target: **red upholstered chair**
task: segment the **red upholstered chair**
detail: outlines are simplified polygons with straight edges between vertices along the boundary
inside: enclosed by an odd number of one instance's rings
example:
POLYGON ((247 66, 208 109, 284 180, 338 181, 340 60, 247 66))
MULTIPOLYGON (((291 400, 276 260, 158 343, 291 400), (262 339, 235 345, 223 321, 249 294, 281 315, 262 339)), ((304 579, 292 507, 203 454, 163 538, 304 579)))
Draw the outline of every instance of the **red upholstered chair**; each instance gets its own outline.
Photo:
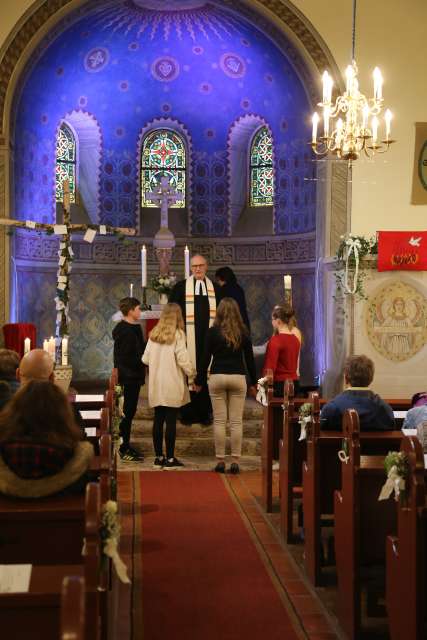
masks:
POLYGON ((24 339, 29 338, 31 342, 31 350, 37 347, 36 338, 36 328, 34 324, 30 323, 10 323, 3 326, 4 339, 6 348, 16 351, 21 357, 24 355, 24 339))

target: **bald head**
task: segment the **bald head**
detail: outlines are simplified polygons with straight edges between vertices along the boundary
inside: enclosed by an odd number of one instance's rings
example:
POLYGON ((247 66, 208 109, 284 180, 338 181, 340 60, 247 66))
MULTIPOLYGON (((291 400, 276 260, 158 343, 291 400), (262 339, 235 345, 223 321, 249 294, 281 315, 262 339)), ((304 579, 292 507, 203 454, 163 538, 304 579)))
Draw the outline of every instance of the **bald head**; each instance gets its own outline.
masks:
POLYGON ((53 380, 54 363, 48 353, 41 349, 35 349, 30 351, 22 358, 17 372, 17 376, 21 383, 21 385, 33 380, 45 380, 43 381, 53 380))

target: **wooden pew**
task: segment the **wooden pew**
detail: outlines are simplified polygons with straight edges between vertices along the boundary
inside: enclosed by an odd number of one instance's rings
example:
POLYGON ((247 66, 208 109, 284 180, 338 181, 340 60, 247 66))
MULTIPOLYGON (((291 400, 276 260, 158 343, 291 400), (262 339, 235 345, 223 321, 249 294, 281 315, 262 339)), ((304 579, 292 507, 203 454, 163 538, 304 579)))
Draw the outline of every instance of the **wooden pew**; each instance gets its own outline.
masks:
MULTIPOLYGON (((22 499, 0 496, 0 564, 25 563, 36 565, 61 564, 80 564, 84 533, 85 507, 85 494, 81 495, 56 495, 44 498, 32 499, 22 499)), ((111 492, 111 481, 114 468, 111 458, 111 435, 104 435, 101 439, 101 456, 95 457, 92 463, 90 475, 100 481, 103 502, 110 498, 111 492)))
MULTIPOLYGON (((317 394, 312 394, 313 402, 313 417, 307 437, 307 452, 306 459, 303 463, 303 499, 305 558, 305 565, 308 576, 312 583, 317 586, 322 583, 322 522, 332 526, 334 509, 334 490, 341 488, 341 465, 338 454, 344 444, 351 435, 346 433, 346 428, 356 428, 359 434, 359 424, 357 414, 355 414, 355 423, 350 423, 343 417, 343 432, 331 431, 320 431, 320 414, 319 399, 317 394)), ((363 454, 385 455, 391 450, 398 450, 403 436, 402 431, 362 432, 359 436, 363 454)))
POLYGON ((85 585, 84 578, 80 576, 68 576, 63 579, 61 595, 61 631, 60 640, 84 640, 85 636, 85 585))
POLYGON ((92 483, 87 486, 85 504, 85 552, 81 564, 70 564, 39 566, 32 567, 29 591, 25 593, 8 593, 0 594, 0 627, 2 631, 2 637, 17 640, 57 640, 60 633, 60 609, 62 584, 66 575, 85 576, 85 603, 86 613, 85 640, 99 640, 100 630, 99 602, 100 598, 99 585, 99 570, 101 554, 99 533, 101 510, 99 485, 92 483))
POLYGON ((385 567, 385 536, 396 531, 396 510, 392 501, 388 500, 379 502, 378 497, 386 478, 384 468, 384 456, 378 455, 361 456, 358 416, 355 410, 347 410, 344 416, 345 440, 347 444, 348 462, 342 462, 342 486, 340 490, 335 491, 334 507, 335 521, 334 533, 338 583, 338 616, 340 624, 350 640, 358 640, 361 636, 361 604, 362 586, 367 587, 367 598, 368 606, 372 595, 378 595, 379 585, 374 588, 366 580, 373 577, 373 572, 385 567))
POLYGON ((295 410, 294 395, 294 386, 292 381, 285 381, 285 395, 283 405, 283 434, 279 444, 279 462, 280 512, 280 525, 282 536, 286 543, 295 542, 295 535, 293 528, 294 499, 297 492, 301 495, 302 475, 302 464, 306 456, 306 440, 299 441, 300 432, 299 415, 295 410))
POLYGON ((112 371, 109 381, 109 388, 110 390, 114 390, 114 388, 117 384, 118 386, 118 370, 117 368, 113 368, 112 371))
POLYGON ((427 591, 427 475, 422 447, 417 437, 406 437, 402 439, 401 450, 407 456, 409 471, 404 500, 396 501, 395 506, 397 510, 397 536, 388 536, 386 543, 386 599, 391 640, 423 640, 427 635, 427 608, 426 603, 427 591))

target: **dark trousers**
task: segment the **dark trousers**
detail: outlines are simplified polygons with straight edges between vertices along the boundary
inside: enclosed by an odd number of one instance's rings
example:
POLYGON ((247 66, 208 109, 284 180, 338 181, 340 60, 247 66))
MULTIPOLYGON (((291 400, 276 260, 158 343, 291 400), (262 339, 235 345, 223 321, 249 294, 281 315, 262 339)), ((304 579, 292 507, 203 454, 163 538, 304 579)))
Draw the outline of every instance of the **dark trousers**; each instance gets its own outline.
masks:
POLYGON ((198 393, 194 392, 190 392, 191 402, 181 408, 181 418, 186 422, 192 422, 194 423, 208 420, 212 415, 212 406, 207 385, 203 385, 201 391, 198 393))
POLYGON ((138 400, 141 387, 141 382, 125 382, 123 385, 124 403, 123 410, 124 416, 121 421, 120 426, 120 434, 123 441, 122 445, 123 449, 129 446, 130 440, 132 421, 135 415, 138 403, 138 400))
POLYGON ((161 457, 163 454, 163 441, 164 423, 166 423, 166 431, 165 435, 166 449, 166 456, 169 460, 174 457, 176 434, 176 424, 178 409, 173 407, 159 406, 154 407, 153 438, 153 442, 156 457, 161 457))

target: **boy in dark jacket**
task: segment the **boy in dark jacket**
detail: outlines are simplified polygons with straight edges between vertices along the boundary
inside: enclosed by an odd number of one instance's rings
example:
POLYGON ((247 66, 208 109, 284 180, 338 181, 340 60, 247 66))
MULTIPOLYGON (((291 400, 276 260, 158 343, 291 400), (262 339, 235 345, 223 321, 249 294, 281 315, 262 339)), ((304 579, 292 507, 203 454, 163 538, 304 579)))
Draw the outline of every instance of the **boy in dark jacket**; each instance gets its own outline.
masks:
POLYGON ((120 424, 120 434, 122 438, 122 443, 119 449, 120 458, 127 461, 143 461, 143 456, 130 445, 130 440, 132 421, 136 412, 140 390, 145 380, 145 367, 142 362, 142 358, 145 348, 145 343, 139 322, 141 313, 139 300, 132 297, 127 297, 120 300, 119 306, 124 318, 117 324, 112 333, 114 341, 114 365, 117 369, 119 384, 123 387, 124 399, 123 412, 124 416, 120 424))

